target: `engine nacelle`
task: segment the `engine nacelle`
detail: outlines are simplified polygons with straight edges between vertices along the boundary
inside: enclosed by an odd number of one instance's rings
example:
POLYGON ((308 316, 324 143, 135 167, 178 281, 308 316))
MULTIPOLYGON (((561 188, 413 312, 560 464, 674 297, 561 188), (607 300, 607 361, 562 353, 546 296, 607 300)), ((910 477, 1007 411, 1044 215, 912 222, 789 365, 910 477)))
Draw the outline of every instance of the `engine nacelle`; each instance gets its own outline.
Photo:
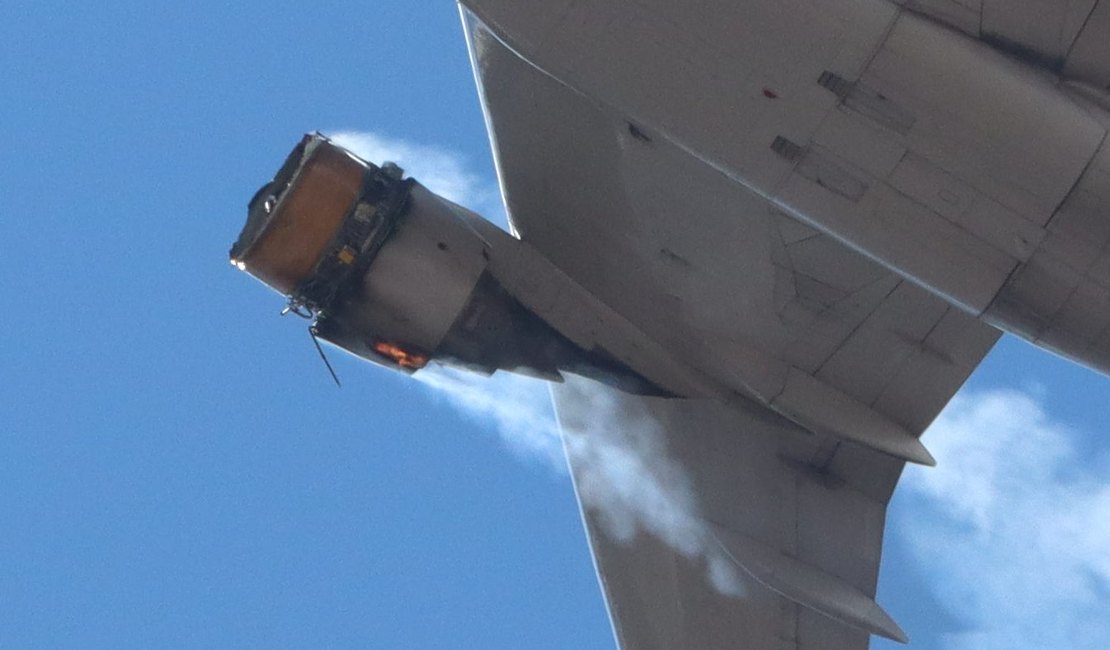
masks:
POLYGON ((271 182, 261 188, 250 203, 247 223, 230 253, 231 262, 289 298, 289 310, 314 320, 313 334, 361 357, 411 374, 433 360, 489 374, 501 368, 558 381, 560 369, 589 376, 631 392, 655 394, 667 393, 600 350, 581 348, 523 305, 490 271, 490 260, 518 242, 465 209, 432 193, 389 162, 378 168, 317 134, 304 137, 271 182))

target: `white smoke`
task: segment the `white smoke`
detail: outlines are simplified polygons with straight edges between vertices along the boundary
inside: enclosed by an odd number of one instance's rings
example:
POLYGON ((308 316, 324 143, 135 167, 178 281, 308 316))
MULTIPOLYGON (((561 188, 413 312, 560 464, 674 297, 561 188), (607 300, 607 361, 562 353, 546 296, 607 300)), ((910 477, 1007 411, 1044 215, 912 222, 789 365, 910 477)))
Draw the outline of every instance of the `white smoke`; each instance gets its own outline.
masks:
MULTIPOLYGON (((557 472, 565 472, 568 461, 575 468, 576 488, 583 507, 597 513, 607 535, 619 541, 631 542, 640 531, 652 534, 688 558, 703 558, 710 581, 722 593, 739 596, 744 592, 734 563, 723 554, 699 514, 694 494, 684 468, 667 454, 664 432, 650 415, 632 410, 618 402, 610 389, 571 377, 567 384, 578 388, 575 400, 565 400, 573 412, 564 411, 563 432, 555 421, 547 383, 502 371, 487 377, 435 365, 416 373, 415 377, 466 415, 483 423, 491 423, 508 446, 523 457, 538 459, 557 472)), ((436 146, 416 144, 365 131, 339 131, 328 135, 335 143, 374 163, 395 162, 429 189, 461 205, 497 215, 501 208, 491 184, 468 171, 465 158, 436 146)))
POLYGON ((545 382, 505 372, 498 372, 489 377, 447 367, 432 365, 414 375, 416 379, 442 397, 463 414, 482 424, 492 424, 503 441, 515 452, 527 459, 538 459, 552 469, 560 473, 565 471, 565 459, 558 426, 552 413, 549 392, 545 382))
MULTIPOLYGON (((955 613, 973 623, 975 629, 948 635, 948 648, 996 649, 1071 648, 1082 650, 1110 647, 1110 482, 1110 462, 1078 459, 1074 444, 1075 433, 1048 415, 1036 397, 1016 391, 995 391, 956 397, 927 434, 927 443, 938 459, 938 468, 907 467, 904 488, 919 499, 918 507, 894 524, 907 537, 943 600, 955 604, 955 613)), ((744 594, 735 564, 716 548, 702 522, 688 477, 666 450, 665 434, 650 416, 625 409, 607 389, 581 389, 574 412, 563 412, 563 437, 553 417, 546 383, 502 372, 488 378, 446 369, 417 372, 417 378, 468 416, 493 425, 512 450, 564 473, 567 459, 576 466, 576 488, 584 506, 596 513, 608 536, 629 542, 642 531, 656 536, 687 557, 704 559, 709 580, 724 594, 744 594)), ((439 147, 415 144, 368 132, 340 131, 331 136, 337 143, 374 162, 394 161, 432 190, 458 203, 499 217, 500 207, 493 184, 468 171, 465 159, 439 147)))
POLYGON ((327 135, 334 143, 351 151, 365 160, 379 165, 385 162, 394 162, 403 168, 407 176, 414 178, 434 192, 460 205, 466 206, 479 212, 498 209, 496 199, 498 195, 493 185, 468 170, 466 159, 454 152, 432 145, 417 144, 367 131, 339 131, 327 135))
POLYGON ((936 469, 908 468, 904 484, 919 506, 898 521, 898 529, 907 538, 943 601, 954 604, 953 613, 973 628, 945 636, 946 648, 983 650, 1061 648, 1092 650, 1110 647, 1110 471, 1108 458, 1084 458, 1075 450, 1078 433, 1049 415, 1037 397, 1013 390, 995 391, 957 396, 927 433, 927 442, 939 461, 936 469))
POLYGON ((735 564, 723 553, 699 512, 696 497, 684 468, 667 451, 665 433, 646 410, 635 408, 639 398, 617 397, 610 388, 580 378, 568 377, 566 386, 556 389, 573 393, 561 401, 560 422, 554 420, 546 382, 502 372, 488 378, 448 368, 432 367, 414 376, 468 416, 493 425, 511 449, 531 458, 539 458, 557 471, 564 472, 568 463, 573 469, 576 491, 583 507, 596 517, 606 536, 620 543, 632 543, 640 533, 649 533, 689 559, 701 558, 706 564, 707 575, 714 587, 726 595, 741 596, 745 592, 735 564))
POLYGON ((642 532, 650 533, 687 558, 701 558, 706 564, 707 575, 714 587, 723 594, 741 597, 745 592, 736 565, 724 554, 700 512, 696 495, 686 470, 668 450, 666 433, 645 406, 643 398, 625 395, 585 379, 569 377, 566 386, 554 388, 563 394, 559 413, 567 456, 574 470, 576 489, 583 506, 594 512, 609 538, 629 544, 642 532))

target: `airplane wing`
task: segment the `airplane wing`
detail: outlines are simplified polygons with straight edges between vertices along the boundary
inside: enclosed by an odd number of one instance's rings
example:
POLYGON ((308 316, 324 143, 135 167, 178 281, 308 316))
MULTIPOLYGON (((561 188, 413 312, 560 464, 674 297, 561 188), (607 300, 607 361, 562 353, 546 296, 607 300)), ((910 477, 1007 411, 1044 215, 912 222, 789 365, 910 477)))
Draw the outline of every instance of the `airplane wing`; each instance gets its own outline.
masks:
MULTIPOLYGON (((840 243, 794 220, 643 125, 632 123, 525 62, 473 17, 467 17, 468 35, 508 212, 515 232, 586 289, 674 354, 719 375, 752 362, 751 349, 792 369, 791 373, 836 394, 842 403, 919 437, 991 347, 1000 333, 840 243)), ((553 390, 575 484, 617 637, 622 648, 866 648, 870 633, 901 639, 897 626, 874 602, 886 505, 904 461, 835 435, 806 431, 754 402, 730 404, 624 395, 584 380, 570 380, 553 390)), ((835 420, 841 410, 816 399, 811 418, 835 420)))
POLYGON ((1104 89, 1110 86, 1110 1, 1104 0, 896 0, 899 4, 911 10, 927 15, 1018 56, 1060 71, 1067 77, 1104 89))

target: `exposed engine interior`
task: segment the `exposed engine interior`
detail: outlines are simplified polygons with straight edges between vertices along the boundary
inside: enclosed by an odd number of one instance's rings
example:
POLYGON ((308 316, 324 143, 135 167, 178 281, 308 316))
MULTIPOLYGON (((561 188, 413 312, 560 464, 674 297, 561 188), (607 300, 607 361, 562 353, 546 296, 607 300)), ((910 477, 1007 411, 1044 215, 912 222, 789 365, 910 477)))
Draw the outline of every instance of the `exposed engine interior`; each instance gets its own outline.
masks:
POLYGON ((631 393, 661 395, 668 394, 601 349, 584 350, 523 305, 489 270, 490 260, 519 242, 503 232, 494 233, 480 217, 431 192, 390 163, 379 166, 366 162, 317 133, 304 136, 275 176, 259 190, 249 204, 247 223, 230 252, 231 262, 288 298, 287 310, 312 320, 312 334, 367 360, 407 373, 416 372, 432 361, 485 374, 507 370, 560 382, 564 371, 594 378, 631 393))

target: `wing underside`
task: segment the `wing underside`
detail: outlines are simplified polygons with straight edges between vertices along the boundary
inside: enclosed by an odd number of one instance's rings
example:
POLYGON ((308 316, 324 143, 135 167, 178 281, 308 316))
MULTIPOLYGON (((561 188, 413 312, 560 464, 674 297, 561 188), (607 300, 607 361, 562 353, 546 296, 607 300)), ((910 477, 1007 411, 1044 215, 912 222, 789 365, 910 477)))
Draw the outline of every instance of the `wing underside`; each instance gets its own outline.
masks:
MULTIPOLYGON (((517 233, 573 279, 676 356, 721 373, 750 362, 752 348, 919 437, 998 338, 998 332, 830 238, 790 218, 651 130, 572 90, 516 54, 472 16, 466 18, 469 40, 510 220, 517 233)), ((834 435, 804 431, 758 403, 675 400, 626 396, 581 379, 555 388, 555 400, 584 518, 618 641, 625 650, 652 648, 866 648, 870 632, 898 639, 900 631, 874 602, 886 506, 904 462, 834 435)))
MULTIPOLYGON (((903 634, 873 602, 886 502, 800 460, 818 451, 820 440, 800 438, 780 428, 758 408, 740 409, 709 402, 633 397, 578 378, 554 389, 556 407, 589 539, 619 645, 626 650, 689 648, 730 648, 850 650, 867 647, 869 631, 899 640, 903 634)), ((862 452, 859 460, 888 475, 896 474, 900 462, 871 452, 862 452)), ((872 490, 889 489, 892 479, 871 483, 872 490)))
POLYGON ((1110 88, 1110 3, 1106 0, 896 0, 897 4, 932 17, 1012 54, 1059 72, 1065 77, 1103 89, 1110 88))

